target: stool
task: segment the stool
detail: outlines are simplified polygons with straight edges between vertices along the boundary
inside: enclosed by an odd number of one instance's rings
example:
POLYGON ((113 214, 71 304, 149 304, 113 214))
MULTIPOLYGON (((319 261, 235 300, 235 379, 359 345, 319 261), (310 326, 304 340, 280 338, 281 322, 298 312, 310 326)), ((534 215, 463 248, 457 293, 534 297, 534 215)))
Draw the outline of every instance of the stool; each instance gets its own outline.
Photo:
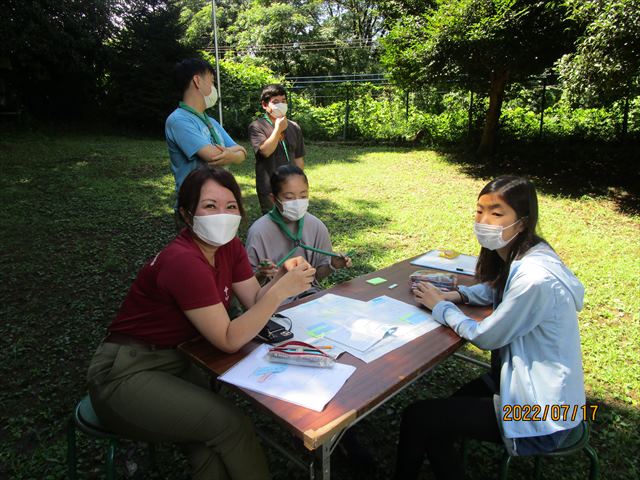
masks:
MULTIPOLYGON (((585 421, 581 422, 582 430, 578 439, 571 445, 563 447, 548 453, 535 454, 534 475, 535 480, 539 480, 541 476, 542 462, 542 457, 555 457, 566 456, 584 450, 590 461, 590 467, 589 480, 599 480, 599 462, 598 457, 595 451, 589 444, 589 424, 585 421)), ((500 471, 500 480, 507 480, 508 476, 508 468, 513 457, 505 450, 501 458, 500 471)), ((468 441, 464 440, 462 446, 463 465, 466 465, 468 454, 468 441)))
MULTIPOLYGON (((77 405, 68 423, 67 436, 67 452, 68 478, 71 480, 77 480, 76 463, 76 427, 84 433, 95 438, 108 440, 109 447, 108 448, 106 462, 106 476, 107 480, 115 480, 115 455, 118 439, 122 438, 102 425, 93 408, 89 395, 86 395, 77 405)), ((151 465, 155 464, 155 448, 153 444, 149 442, 149 456, 151 465)))
MULTIPOLYGON (((590 461, 590 467, 589 480, 598 480, 599 476, 599 462, 598 457, 595 451, 589 444, 589 423, 584 420, 581 424, 582 430, 580 437, 571 445, 563 447, 548 453, 543 453, 535 455, 535 459, 534 476, 535 480, 539 480, 541 475, 542 461, 542 457, 555 457, 566 456, 584 450, 590 461)), ((500 477, 503 480, 508 479, 508 468, 512 458, 505 449, 501 460, 500 477)))

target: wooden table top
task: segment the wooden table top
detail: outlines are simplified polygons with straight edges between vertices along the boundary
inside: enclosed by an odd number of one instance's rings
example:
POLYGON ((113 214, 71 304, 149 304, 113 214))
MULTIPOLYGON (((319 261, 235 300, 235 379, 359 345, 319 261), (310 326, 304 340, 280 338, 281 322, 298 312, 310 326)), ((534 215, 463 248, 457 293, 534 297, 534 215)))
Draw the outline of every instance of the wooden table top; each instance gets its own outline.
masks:
MULTIPOLYGON (((439 327, 370 363, 366 363, 345 352, 340 358, 339 362, 356 366, 356 370, 321 413, 265 395, 238 388, 261 409, 266 410, 302 441, 310 451, 321 445, 336 432, 352 424, 356 419, 382 403, 409 382, 435 366, 454 352, 464 343, 450 328, 439 327)), ((410 259, 356 278, 290 304, 286 308, 315 299, 324 294, 331 293, 366 301, 381 295, 385 295, 411 304, 415 304, 409 288, 409 274, 422 268, 410 264, 410 259), (378 285, 369 285, 365 280, 380 276, 388 281, 378 285), (395 282, 399 286, 391 290, 387 287, 395 282)), ((251 342, 234 354, 229 354, 219 351, 202 337, 180 345, 180 349, 194 361, 216 375, 222 374, 251 352, 259 343, 251 342)), ((462 310, 473 319, 480 320, 490 313, 490 308, 461 306, 462 310)), ((468 285, 476 283, 471 276, 459 275, 459 283, 468 285)))

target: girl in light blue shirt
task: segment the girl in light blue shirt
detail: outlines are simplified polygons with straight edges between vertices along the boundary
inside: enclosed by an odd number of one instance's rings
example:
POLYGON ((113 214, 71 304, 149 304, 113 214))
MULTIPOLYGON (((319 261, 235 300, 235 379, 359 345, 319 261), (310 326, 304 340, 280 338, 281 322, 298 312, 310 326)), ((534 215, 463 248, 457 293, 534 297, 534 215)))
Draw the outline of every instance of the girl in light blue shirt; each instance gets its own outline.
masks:
POLYGON ((478 198, 474 230, 481 247, 475 275, 481 283, 452 292, 443 292, 428 283, 420 283, 413 292, 417 302, 432 310, 435 319, 478 347, 492 352, 492 373, 464 386, 449 399, 419 401, 403 412, 395 478, 416 479, 426 453, 437 478, 463 478, 462 462, 453 446, 455 441, 465 438, 504 443, 511 455, 529 455, 551 451, 571 443, 581 430, 581 422, 586 415, 583 373, 577 315, 583 304, 584 289, 579 281, 544 240, 535 233, 538 217, 538 206, 535 188, 528 179, 503 175, 484 186, 478 198), (457 303, 494 306, 494 312, 481 322, 475 322, 456 307, 457 303))

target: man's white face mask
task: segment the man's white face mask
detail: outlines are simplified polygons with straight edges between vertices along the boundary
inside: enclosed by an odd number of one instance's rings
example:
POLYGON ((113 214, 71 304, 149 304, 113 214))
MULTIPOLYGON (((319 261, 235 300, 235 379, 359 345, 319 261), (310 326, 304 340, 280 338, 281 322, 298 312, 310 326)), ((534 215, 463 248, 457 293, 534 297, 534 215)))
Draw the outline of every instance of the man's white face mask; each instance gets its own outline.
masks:
POLYGON ((211 87, 211 91, 209 95, 203 95, 205 103, 205 109, 208 109, 213 107, 216 103, 218 99, 218 95, 216 87, 213 84, 211 87))
POLYGON ((285 117, 288 110, 288 104, 286 103, 270 103, 269 105, 271 109, 271 113, 274 117, 279 118, 285 117))

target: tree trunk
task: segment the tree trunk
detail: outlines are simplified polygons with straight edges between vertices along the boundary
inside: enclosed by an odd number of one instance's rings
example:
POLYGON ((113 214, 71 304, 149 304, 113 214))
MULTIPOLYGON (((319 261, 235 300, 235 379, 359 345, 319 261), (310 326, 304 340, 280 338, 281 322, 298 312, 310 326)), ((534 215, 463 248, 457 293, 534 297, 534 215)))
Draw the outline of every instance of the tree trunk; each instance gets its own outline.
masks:
POLYGON ((489 97, 489 107, 487 112, 481 140, 477 152, 481 156, 487 156, 494 152, 496 133, 501 112, 501 108, 505 89, 509 75, 508 69, 503 68, 492 72, 491 77, 491 81, 489 97))
POLYGON ((623 143, 626 139, 628 128, 629 105, 629 100, 630 94, 627 94, 623 107, 623 118, 620 138, 623 143))

